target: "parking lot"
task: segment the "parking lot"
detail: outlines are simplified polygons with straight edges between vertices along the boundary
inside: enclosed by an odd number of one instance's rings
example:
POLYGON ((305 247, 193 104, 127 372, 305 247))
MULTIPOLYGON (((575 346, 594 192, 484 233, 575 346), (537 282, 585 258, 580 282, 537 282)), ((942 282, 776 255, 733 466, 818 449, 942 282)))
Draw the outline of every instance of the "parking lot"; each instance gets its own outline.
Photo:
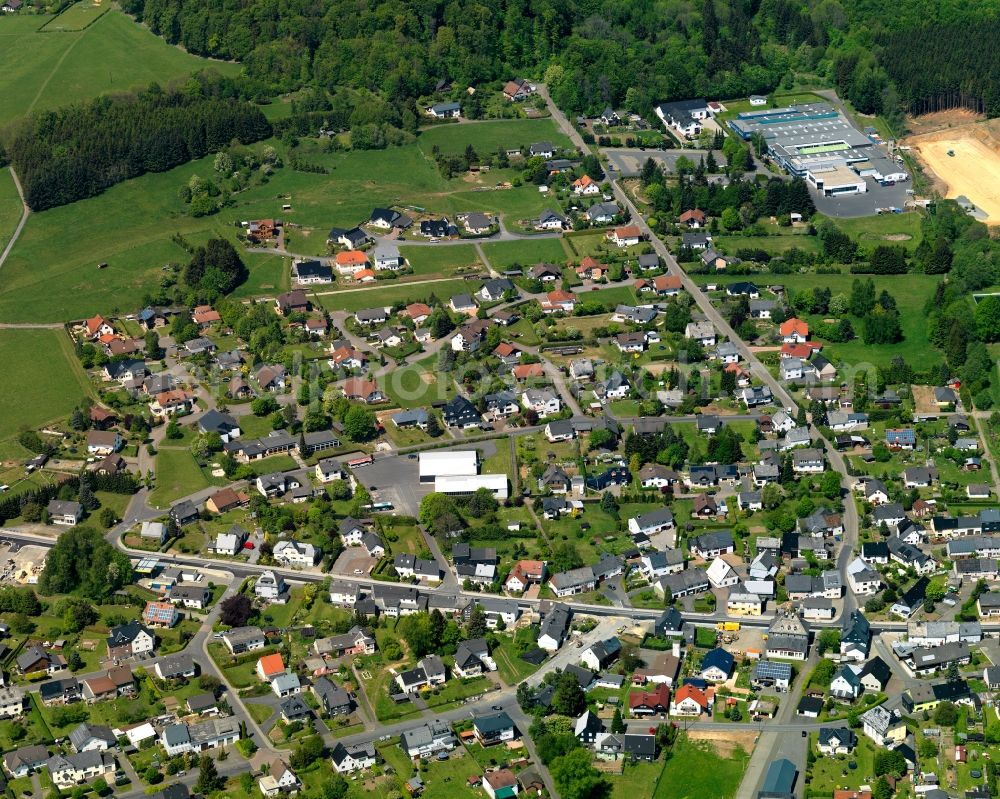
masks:
POLYGON ((332 574, 343 576, 354 577, 367 576, 378 561, 376 557, 369 556, 363 547, 348 547, 341 553, 331 570, 332 574))
MULTIPOLYGON (((420 503, 424 496, 433 491, 433 482, 421 483, 419 479, 419 457, 415 454, 399 455, 378 458, 371 465, 355 470, 354 475, 371 494, 374 502, 391 502, 397 515, 418 516, 420 503)), ((477 449, 480 454, 480 459, 488 458, 497 453, 497 441, 476 442, 475 446, 459 444, 440 451, 477 449)))
POLYGON ((377 459, 371 465, 354 470, 354 476, 371 494, 374 502, 391 502, 396 514, 416 516, 419 511, 420 500, 433 489, 433 484, 419 484, 418 456, 414 455, 398 455, 377 459))
MULTIPOLYGON (((706 156, 708 151, 695 149, 676 149, 672 150, 652 149, 626 149, 616 148, 602 150, 621 177, 634 177, 639 175, 642 167, 647 159, 651 159, 658 163, 666 172, 673 172, 678 158, 682 156, 695 164, 702 158, 706 156)), ((720 167, 725 164, 725 158, 720 151, 715 151, 714 156, 720 167)))
POLYGON ((819 212, 832 217, 849 218, 875 215, 878 208, 894 207, 902 209, 910 197, 906 190, 912 187, 912 181, 897 183, 893 186, 882 186, 870 177, 864 179, 867 185, 867 193, 832 197, 823 196, 810 185, 810 191, 816 207, 819 212))

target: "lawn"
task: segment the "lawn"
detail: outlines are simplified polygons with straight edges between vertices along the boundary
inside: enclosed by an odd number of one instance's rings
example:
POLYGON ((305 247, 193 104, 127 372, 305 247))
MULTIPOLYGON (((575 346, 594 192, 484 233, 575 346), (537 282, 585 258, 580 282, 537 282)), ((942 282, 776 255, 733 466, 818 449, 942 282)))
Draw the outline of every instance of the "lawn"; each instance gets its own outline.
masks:
POLYGON ((41 28, 45 32, 62 32, 79 31, 94 23, 100 16, 108 10, 109 3, 89 2, 85 0, 81 0, 72 5, 49 21, 41 28))
MULTIPOLYGON (((858 241, 865 247, 869 249, 880 244, 901 245, 911 252, 916 249, 922 239, 921 223, 923 215, 919 212, 913 212, 831 220, 842 231, 858 241)), ((813 220, 815 224, 819 220, 813 220)))
POLYGON ((389 372, 381 381, 383 388, 392 401, 403 408, 412 408, 424 406, 437 401, 447 400, 455 396, 456 389, 449 375, 439 381, 435 368, 437 355, 405 365, 389 372))
POLYGON ((728 254, 734 254, 740 249, 746 248, 762 250, 773 255, 784 253, 790 249, 795 248, 809 252, 819 253, 821 249, 821 244, 818 237, 798 234, 771 236, 735 236, 720 235, 714 238, 715 247, 728 254))
POLYGON ((521 659, 513 640, 504 640, 504 642, 491 653, 497 665, 499 675, 507 686, 517 685, 540 668, 521 659))
MULTIPOLYGON (((748 279, 755 280, 759 285, 778 284, 786 286, 792 296, 795 290, 823 287, 829 288, 833 295, 842 294, 849 297, 853 280, 873 280, 876 294, 885 289, 895 298, 900 314, 904 340, 894 345, 866 345, 861 338, 842 344, 827 343, 822 353, 839 367, 843 364, 862 366, 870 363, 884 368, 894 356, 902 356, 909 364, 927 368, 941 360, 940 353, 928 342, 926 319, 923 312, 924 304, 933 296, 939 277, 914 274, 895 276, 856 275, 845 273, 829 275, 825 274, 763 275, 748 278, 744 276, 716 276, 696 275, 691 277, 699 284, 712 283, 720 285, 748 279)), ((863 328, 862 322, 855 317, 850 317, 856 333, 860 334, 863 328)), ((806 317, 806 321, 815 322, 820 317, 806 317)), ((842 380, 847 379, 842 372, 838 377, 842 380)))
POLYGON ((170 45, 117 10, 111 9, 93 21, 98 12, 109 8, 111 0, 105 0, 98 10, 85 0, 54 19, 30 15, 5 16, 0 22, 0 33, 5 43, 0 50, 0 86, 4 100, 0 114, 0 124, 6 124, 29 111, 53 108, 105 94, 145 86, 154 81, 164 84, 207 67, 233 76, 241 70, 239 65, 199 58, 170 45), (92 21, 91 25, 83 30, 72 30, 92 21), (43 31, 37 30, 48 21, 43 31))
POLYGON ((265 254, 243 253, 242 257, 249 271, 249 276, 246 282, 240 286, 233 292, 233 296, 239 298, 246 298, 263 295, 280 293, 289 290, 291 279, 290 259, 265 254))
POLYGON ((321 294, 317 295, 321 305, 328 310, 334 311, 339 310, 354 311, 375 306, 389 306, 399 303, 426 301, 433 296, 446 299, 457 293, 472 293, 480 287, 480 282, 456 279, 419 283, 410 283, 390 281, 373 289, 367 288, 321 294))
POLYGON ((730 799, 736 794, 749 761, 749 754, 738 748, 729 758, 720 758, 710 744, 690 741, 685 734, 680 734, 674 746, 673 757, 666 762, 656 784, 654 799, 701 799, 706 796, 715 799, 730 799))
POLYGON ((570 141, 550 118, 540 119, 493 120, 478 121, 470 123, 438 125, 424 130, 419 134, 418 145, 429 156, 436 145, 442 153, 464 153, 469 143, 482 155, 499 151, 524 147, 536 142, 547 141, 559 147, 571 147, 570 141))
POLYGON ((560 238, 540 238, 535 240, 527 239, 512 241, 485 243, 482 249, 495 270, 504 271, 516 264, 527 266, 542 263, 564 264, 569 257, 560 238))
MULTIPOLYGON (((836 789, 857 789, 862 785, 868 784, 873 771, 874 745, 866 738, 860 735, 858 745, 850 756, 827 756, 817 753, 817 758, 812 767, 812 774, 809 784, 819 794, 829 795, 836 789), (858 768, 848 769, 848 761, 856 761, 858 768)), ((815 751, 816 735, 812 733, 809 744, 815 751)))
POLYGON ((655 785, 663 767, 660 762, 649 763, 640 762, 625 764, 623 773, 620 775, 610 774, 606 776, 611 785, 610 799, 634 799, 651 794, 651 786, 655 785))
POLYGON ((621 253, 620 248, 611 245, 607 240, 605 232, 601 231, 592 232, 567 236, 565 240, 571 251, 579 258, 589 255, 596 257, 602 253, 614 252, 621 253))
POLYGON ((208 487, 209 483, 189 449, 177 449, 161 448, 157 453, 155 473, 156 484, 150 495, 150 502, 154 507, 165 508, 174 501, 208 487))
POLYGON ((6 245, 14 231, 22 213, 22 206, 9 169, 0 170, 0 250, 6 245))
POLYGON ((447 277, 464 270, 481 269, 482 265, 472 243, 440 246, 400 246, 400 252, 407 260, 415 274, 447 277))
POLYGON ((0 441, 11 438, 23 429, 33 428, 67 415, 89 390, 89 383, 73 352, 67 336, 60 330, 28 330, 8 329, 0 331, 0 361, 4 366, 0 383, 0 441))
POLYGON ((251 716, 257 724, 261 724, 268 720, 274 714, 275 709, 271 706, 248 701, 244 703, 251 716))

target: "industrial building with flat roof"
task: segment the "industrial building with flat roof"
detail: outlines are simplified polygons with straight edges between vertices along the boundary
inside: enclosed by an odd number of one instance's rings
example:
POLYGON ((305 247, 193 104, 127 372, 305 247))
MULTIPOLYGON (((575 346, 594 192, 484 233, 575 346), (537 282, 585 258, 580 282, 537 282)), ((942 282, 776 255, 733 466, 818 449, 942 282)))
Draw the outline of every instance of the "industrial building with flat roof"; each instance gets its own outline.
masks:
POLYGON ((476 450, 459 450, 457 451, 446 451, 424 452, 419 453, 419 478, 421 482, 430 482, 442 476, 460 476, 475 475, 478 470, 478 456, 476 450))
POLYGON ((792 175, 806 178, 819 191, 828 196, 867 192, 866 175, 876 180, 906 180, 908 176, 876 147, 875 141, 858 129, 839 111, 829 104, 820 102, 773 109, 745 112, 728 121, 729 127, 745 141, 757 135, 762 137, 772 158, 792 175))
POLYGON ((471 474, 469 475, 438 475, 434 482, 434 492, 462 496, 474 494, 479 488, 488 488, 498 500, 508 499, 508 479, 506 474, 471 474))

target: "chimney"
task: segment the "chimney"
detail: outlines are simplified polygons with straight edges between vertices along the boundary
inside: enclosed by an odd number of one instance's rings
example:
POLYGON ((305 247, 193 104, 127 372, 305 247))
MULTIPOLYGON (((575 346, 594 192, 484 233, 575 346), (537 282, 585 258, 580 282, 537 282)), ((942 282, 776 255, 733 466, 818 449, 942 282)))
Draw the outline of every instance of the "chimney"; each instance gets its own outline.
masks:
POLYGON ((673 656, 679 659, 680 657, 680 640, 674 639, 672 646, 672 652, 673 656))

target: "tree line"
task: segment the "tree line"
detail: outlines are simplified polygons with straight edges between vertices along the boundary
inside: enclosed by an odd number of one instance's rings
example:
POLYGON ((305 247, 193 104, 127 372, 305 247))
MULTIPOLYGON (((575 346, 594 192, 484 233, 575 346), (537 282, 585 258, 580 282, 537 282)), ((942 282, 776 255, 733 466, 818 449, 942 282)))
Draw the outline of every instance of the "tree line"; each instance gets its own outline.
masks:
POLYGON ((161 172, 227 147, 233 140, 246 144, 268 137, 272 129, 258 108, 231 95, 232 84, 204 75, 180 88, 163 88, 154 83, 142 92, 102 98, 28 116, 16 124, 5 140, 6 153, 20 177, 29 206, 36 212, 97 195, 117 183, 151 172, 161 172))
POLYGON ((241 0, 237 14, 226 0, 124 0, 123 9, 170 42, 199 55, 239 61, 245 66, 244 96, 262 98, 308 86, 316 92, 298 102, 292 125, 301 134, 322 118, 337 128, 363 131, 364 146, 380 146, 393 129, 414 131, 423 104, 439 83, 475 117, 483 94, 465 95, 465 87, 494 85, 518 75, 544 77, 558 105, 573 113, 598 114, 607 104, 622 105, 649 118, 656 103, 699 96, 734 97, 794 88, 795 74, 824 75, 862 112, 886 114, 892 125, 902 122, 901 110, 920 112, 962 103, 996 116, 1000 111, 1000 64, 993 44, 1000 39, 1000 26, 986 0, 954 6, 921 0, 900 8, 880 0, 844 4, 835 0, 818 4, 776 0, 748 4, 732 0, 702 0, 677 10, 631 0, 613 3, 609 0, 505 0, 489 5, 467 0, 440 3, 418 0, 389 12, 375 0, 352 3, 347 0, 241 0), (978 46, 967 47, 971 24, 975 26, 978 46))

